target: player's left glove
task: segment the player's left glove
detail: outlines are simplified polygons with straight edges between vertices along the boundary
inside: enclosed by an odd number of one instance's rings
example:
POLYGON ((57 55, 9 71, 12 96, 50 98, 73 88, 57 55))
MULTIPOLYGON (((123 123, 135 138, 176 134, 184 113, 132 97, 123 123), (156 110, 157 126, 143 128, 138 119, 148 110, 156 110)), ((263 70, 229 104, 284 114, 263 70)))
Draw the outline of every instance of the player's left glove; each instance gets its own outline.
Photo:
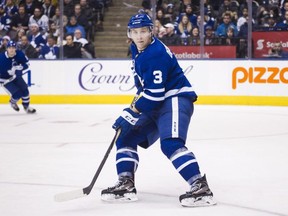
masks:
POLYGON ((135 125, 138 120, 141 114, 133 112, 130 108, 125 108, 122 113, 120 117, 118 117, 112 127, 113 129, 118 130, 120 127, 121 129, 121 134, 119 135, 123 136, 126 135, 129 130, 135 125))
POLYGON ((20 71, 24 68, 23 67, 22 65, 18 65, 16 66, 12 66, 12 67, 9 71, 8 69, 8 74, 12 76, 16 74, 15 73, 18 71, 20 71))

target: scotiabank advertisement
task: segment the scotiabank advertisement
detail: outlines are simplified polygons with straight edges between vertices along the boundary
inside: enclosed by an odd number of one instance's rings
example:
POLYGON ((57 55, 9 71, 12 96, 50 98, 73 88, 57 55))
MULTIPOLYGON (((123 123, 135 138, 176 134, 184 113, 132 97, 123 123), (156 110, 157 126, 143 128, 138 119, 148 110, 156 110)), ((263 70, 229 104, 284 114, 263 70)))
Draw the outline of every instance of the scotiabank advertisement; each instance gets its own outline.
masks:
POLYGON ((269 58, 274 56, 272 55, 271 55, 270 51, 273 47, 275 43, 280 43, 284 52, 288 53, 288 32, 282 31, 279 31, 275 32, 254 32, 252 33, 253 45, 253 53, 254 53, 253 57, 256 58, 269 58))
MULTIPOLYGON (((204 54, 203 58, 207 59, 212 58, 236 58, 236 46, 204 46, 203 50, 204 54)), ((168 46, 175 55, 177 59, 197 59, 202 58, 199 46, 168 46)))

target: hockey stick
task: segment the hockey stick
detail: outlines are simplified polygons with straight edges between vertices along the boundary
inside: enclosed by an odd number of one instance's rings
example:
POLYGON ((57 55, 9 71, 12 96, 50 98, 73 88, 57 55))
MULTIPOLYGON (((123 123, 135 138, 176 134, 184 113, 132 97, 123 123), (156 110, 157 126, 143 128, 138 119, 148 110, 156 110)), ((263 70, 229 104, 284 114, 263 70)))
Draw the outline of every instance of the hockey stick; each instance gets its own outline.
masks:
POLYGON ((79 198, 89 195, 105 163, 117 139, 120 134, 121 131, 122 130, 118 129, 115 134, 113 139, 107 150, 105 155, 101 162, 90 184, 86 187, 82 189, 78 189, 73 191, 61 193, 54 196, 54 200, 57 202, 61 202, 79 198))
POLYGON ((16 75, 14 75, 8 79, 1 79, 0 77, 0 82, 1 86, 3 86, 10 82, 12 82, 16 77, 16 75))

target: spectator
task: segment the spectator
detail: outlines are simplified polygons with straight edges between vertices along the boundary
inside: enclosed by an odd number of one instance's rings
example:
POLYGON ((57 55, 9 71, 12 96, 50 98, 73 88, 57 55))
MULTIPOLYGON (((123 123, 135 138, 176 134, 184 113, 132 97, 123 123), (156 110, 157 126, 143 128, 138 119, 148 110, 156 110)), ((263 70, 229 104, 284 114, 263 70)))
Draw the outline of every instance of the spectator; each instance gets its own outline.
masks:
POLYGON ((29 21, 29 25, 36 23, 37 23, 39 27, 39 32, 40 30, 41 34, 46 34, 48 30, 49 26, 49 19, 46 15, 42 14, 41 8, 37 7, 34 9, 34 13, 31 17, 30 15, 29 21))
POLYGON ((68 18, 72 16, 74 13, 74 5, 72 0, 64 0, 64 15, 68 17, 68 18))
MULTIPOLYGON (((204 0, 204 11, 205 15, 206 15, 214 19, 215 21, 216 14, 214 8, 212 4, 212 1, 211 2, 208 0, 204 0)), ((214 3, 216 1, 214 0, 213 0, 214 3)))
POLYGON ((167 34, 166 29, 163 25, 159 30, 158 37, 160 39, 161 39, 167 34))
POLYGON ((18 9, 18 13, 13 16, 12 15, 11 25, 11 29, 10 33, 9 33, 13 41, 16 36, 18 31, 20 31, 22 29, 26 32, 29 28, 29 17, 26 13, 25 11, 25 7, 24 5, 20 5, 18 9))
POLYGON ((281 29, 282 30, 287 31, 288 29, 288 9, 286 12, 285 10, 284 19, 284 20, 280 22, 279 21, 276 25, 276 27, 281 29))
POLYGON ((269 15, 269 13, 264 6, 259 6, 257 10, 256 18, 257 22, 256 23, 257 27, 260 26, 258 27, 263 27, 265 22, 265 20, 269 15))
POLYGON ((87 18, 90 23, 91 21, 91 26, 95 21, 96 17, 95 16, 95 12, 94 14, 93 8, 89 7, 88 2, 87 4, 87 0, 80 0, 80 3, 79 3, 81 7, 82 14, 87 18))
POLYGON ((83 26, 78 24, 77 21, 76 17, 75 16, 71 16, 68 22, 68 23, 65 28, 66 30, 66 34, 71 34, 73 35, 76 29, 79 29, 81 31, 82 35, 82 37, 86 38, 86 34, 85 30, 83 26))
POLYGON ((142 8, 141 10, 147 14, 151 17, 153 16, 152 13, 151 9, 152 5, 151 7, 151 1, 149 0, 143 0, 141 4, 142 8))
POLYGON ((7 14, 5 13, 4 6, 0 6, 0 37, 2 37, 8 34, 10 30, 11 26, 10 27, 11 21, 11 17, 7 14))
POLYGON ((150 0, 142 0, 141 6, 142 6, 144 10, 151 10, 152 7, 151 2, 150 0))
POLYGON ((216 30, 215 35, 218 37, 225 37, 223 38, 227 37, 227 29, 230 27, 234 28, 234 33, 236 37, 238 35, 238 31, 236 25, 234 25, 231 21, 231 16, 230 12, 226 12, 225 14, 224 12, 223 19, 223 23, 218 26, 216 30))
POLYGON ((223 14, 227 12, 228 11, 232 11, 231 2, 231 0, 223 0, 223 2, 220 6, 219 10, 218 11, 218 22, 220 22, 223 17, 223 14))
POLYGON ((11 17, 16 14, 18 13, 18 9, 17 5, 15 5, 13 0, 6 0, 6 4, 4 8, 5 8, 5 13, 11 17))
MULTIPOLYGON (((248 23, 250 19, 248 15, 246 18, 246 22, 242 24, 238 33, 238 37, 242 38, 246 38, 247 40, 248 34, 248 23)), ((252 31, 253 31, 255 27, 255 24, 252 20, 252 31)))
POLYGON ((78 24, 84 27, 86 33, 88 33, 91 28, 92 23, 88 21, 87 17, 82 12, 82 10, 80 4, 76 4, 74 7, 74 14, 73 14, 76 18, 78 24))
POLYGON ((166 8, 166 11, 164 8, 165 13, 164 14, 164 18, 168 20, 169 22, 170 23, 174 23, 172 22, 176 21, 176 19, 178 15, 178 10, 177 12, 174 8, 174 5, 172 4, 168 4, 166 8))
MULTIPOLYGON (((204 18, 204 27, 207 25, 211 26, 214 30, 215 23, 216 25, 216 20, 208 10, 206 13, 205 11, 204 18)), ((199 15, 197 18, 197 25, 199 22, 199 18, 198 20, 199 15)), ((198 26, 199 28, 199 25, 198 26)))
POLYGON ((193 25, 191 26, 196 26, 197 24, 197 16, 193 11, 192 7, 189 3, 187 6, 186 4, 185 11, 185 12, 180 14, 179 18, 177 18, 177 21, 178 23, 181 22, 183 16, 186 15, 191 23, 193 25))
POLYGON ((236 26, 237 26, 237 22, 239 17, 238 16, 238 12, 236 11, 230 11, 231 17, 231 22, 236 26))
POLYGON ((220 44, 225 45, 237 45, 237 38, 235 36, 235 29, 231 26, 229 27, 228 27, 226 35, 228 35, 224 38, 222 38, 222 43, 220 44))
POLYGON ((159 8, 156 13, 156 19, 159 20, 162 25, 166 25, 165 24, 170 22, 170 18, 165 18, 164 16, 164 12, 163 8, 159 8))
POLYGON ((47 42, 43 47, 42 45, 41 51, 39 57, 39 58, 43 59, 47 59, 51 60, 60 58, 59 57, 60 48, 56 45, 57 41, 56 37, 49 35, 47 38, 47 42))
POLYGON ((161 39, 161 40, 165 45, 170 46, 176 46, 181 44, 181 40, 180 36, 175 33, 175 28, 173 24, 171 23, 169 23, 163 26, 166 28, 166 33, 161 39))
POLYGON ((189 37, 191 33, 192 28, 192 24, 189 19, 187 15, 183 15, 181 20, 179 24, 178 25, 178 34, 182 36, 183 37, 189 37))
POLYGON ((63 46, 64 58, 82 58, 82 54, 81 49, 82 46, 81 43, 73 41, 73 36, 70 34, 69 34, 65 36, 66 44, 63 46))
POLYGON ((180 10, 180 13, 185 13, 186 6, 188 5, 192 5, 192 1, 190 0, 181 0, 180 8, 179 12, 180 10))
MULTIPOLYGON (((212 27, 214 30, 215 20, 212 16, 211 18, 210 16, 205 14, 204 17, 204 21, 203 26, 204 24, 204 30, 207 25, 212 27)), ((200 30, 201 24, 202 26, 201 21, 201 17, 199 14, 197 17, 197 23, 196 25, 200 30)))
MULTIPOLYGON (((60 8, 58 7, 57 6, 55 10, 55 14, 51 19, 51 20, 55 25, 57 30, 60 31, 60 23, 61 19, 60 12, 60 8)), ((62 15, 62 20, 63 28, 65 29, 66 26, 68 22, 68 19, 66 15, 62 15)))
POLYGON ((0 49, 0 53, 5 52, 7 47, 8 42, 10 41, 10 37, 6 35, 7 36, 4 36, 1 40, 0 49))
POLYGON ((56 38, 57 45, 58 43, 59 45, 61 41, 60 40, 60 29, 58 28, 57 27, 53 21, 49 21, 49 27, 48 36, 50 35, 56 38))
POLYGON ((206 25, 205 29, 204 44, 205 45, 214 45, 218 44, 217 39, 214 34, 212 26, 208 25, 206 25))
MULTIPOLYGON (((162 0, 162 7, 165 9, 167 9, 169 6, 173 8, 173 12, 177 15, 179 14, 180 10, 180 1, 178 0, 162 0)), ((176 19, 176 17, 175 17, 173 21, 177 20, 176 19)))
POLYGON ((13 41, 17 44, 17 48, 21 43, 21 37, 24 35, 26 35, 26 33, 23 29, 19 29, 16 34, 16 36, 15 36, 13 41))
POLYGON ((269 16, 267 21, 268 27, 269 28, 273 29, 274 31, 276 26, 276 21, 277 17, 273 14, 269 14, 271 15, 269 16))
POLYGON ((282 17, 282 19, 285 19, 285 14, 288 10, 288 1, 284 1, 286 2, 283 2, 283 6, 280 8, 282 17))
POLYGON ((89 7, 87 0, 80 0, 80 4, 82 13, 87 19, 89 23, 89 31, 87 33, 90 33, 89 34, 87 38, 90 38, 93 42, 94 40, 95 32, 95 28, 93 28, 97 23, 97 19, 96 14, 93 9, 94 8, 89 7))
POLYGON ((78 29, 76 29, 74 33, 74 37, 73 41, 81 43, 82 47, 81 49, 82 53, 82 58, 87 58, 91 59, 96 57, 95 56, 94 45, 85 38, 82 37, 82 34, 80 30, 78 29))
POLYGON ((230 11, 234 12, 238 14, 240 11, 240 7, 239 0, 230 0, 230 11))
POLYGON ((281 20, 282 20, 281 16, 279 15, 281 15, 280 8, 277 6, 270 5, 269 10, 270 17, 271 16, 273 16, 275 20, 276 23, 280 21, 281 20))
POLYGON ((35 7, 36 7, 36 2, 35 4, 33 0, 24 0, 24 1, 19 4, 23 4, 25 5, 25 9, 26 13, 29 17, 33 15, 35 7))
POLYGON ((272 14, 266 14, 264 17, 264 19, 262 25, 261 27, 260 25, 261 30, 268 31, 275 31, 276 29, 276 17, 272 14))
POLYGON ((104 20, 105 6, 105 1, 99 0, 94 0, 89 2, 89 6, 93 8, 96 12, 96 23, 97 21, 96 25, 97 31, 102 31, 104 30, 103 25, 104 20))
POLYGON ((190 45, 195 46, 200 45, 200 35, 199 28, 196 26, 195 25, 192 29, 191 34, 191 41, 190 45))
POLYGON ((51 0, 44 0, 44 2, 42 6, 42 8, 43 14, 47 16, 49 20, 55 15, 56 6, 55 8, 55 6, 51 4, 51 0))
POLYGON ((248 16, 248 8, 246 7, 245 6, 242 10, 242 15, 238 18, 237 23, 237 27, 238 31, 240 31, 240 27, 245 23, 246 23, 247 20, 246 20, 248 16))
POLYGON ((18 43, 19 49, 23 51, 26 56, 31 59, 35 59, 38 58, 39 54, 38 52, 30 43, 27 36, 26 35, 22 35, 19 42, 18 43))
POLYGON ((272 58, 283 58, 288 59, 288 53, 284 51, 283 52, 283 48, 281 42, 275 42, 272 47, 268 52, 268 53, 267 57, 272 58))
POLYGON ((39 27, 37 23, 33 23, 29 25, 29 30, 28 39, 30 43, 37 51, 38 52, 40 52, 41 46, 45 45, 47 41, 46 42, 46 38, 39 32, 39 27))
POLYGON ((161 27, 163 27, 163 26, 159 20, 157 19, 156 18, 154 22, 153 33, 155 37, 158 37, 161 27))
POLYGON ((218 12, 220 7, 223 2, 223 0, 211 0, 210 3, 214 10, 215 12, 216 10, 218 14, 218 12))
POLYGON ((0 6, 4 6, 6 1, 7 0, 0 0, 0 6))

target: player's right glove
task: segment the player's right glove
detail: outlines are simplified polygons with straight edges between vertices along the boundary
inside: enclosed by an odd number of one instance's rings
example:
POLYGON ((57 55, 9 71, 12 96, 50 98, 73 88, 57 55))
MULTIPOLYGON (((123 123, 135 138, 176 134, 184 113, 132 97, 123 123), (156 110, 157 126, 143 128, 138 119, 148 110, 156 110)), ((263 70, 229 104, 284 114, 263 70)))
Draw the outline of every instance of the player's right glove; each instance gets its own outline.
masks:
POLYGON ((130 108, 125 108, 123 111, 123 112, 120 117, 118 117, 112 127, 113 129, 118 130, 120 127, 121 129, 121 134, 119 135, 123 136, 126 135, 129 130, 135 125, 138 120, 141 114, 133 112, 130 108))

